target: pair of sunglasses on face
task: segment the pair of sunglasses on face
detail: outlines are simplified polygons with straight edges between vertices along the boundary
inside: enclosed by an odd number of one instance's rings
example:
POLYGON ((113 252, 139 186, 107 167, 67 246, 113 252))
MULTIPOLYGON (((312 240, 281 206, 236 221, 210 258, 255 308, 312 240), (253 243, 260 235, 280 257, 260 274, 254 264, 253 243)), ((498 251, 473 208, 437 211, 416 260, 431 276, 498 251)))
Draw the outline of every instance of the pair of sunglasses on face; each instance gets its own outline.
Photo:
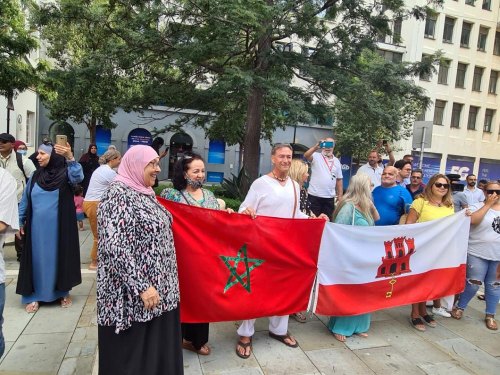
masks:
POLYGON ((500 196, 500 190, 487 190, 487 194, 490 195, 494 193, 495 193, 500 196))

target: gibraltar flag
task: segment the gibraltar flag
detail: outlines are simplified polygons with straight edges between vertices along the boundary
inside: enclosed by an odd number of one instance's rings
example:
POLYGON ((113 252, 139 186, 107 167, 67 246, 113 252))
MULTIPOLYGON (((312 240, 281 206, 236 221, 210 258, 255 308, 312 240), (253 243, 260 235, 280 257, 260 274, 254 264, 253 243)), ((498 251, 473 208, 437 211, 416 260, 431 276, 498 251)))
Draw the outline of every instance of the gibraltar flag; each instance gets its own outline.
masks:
POLYGON ((470 221, 463 212, 445 218, 429 222, 409 225, 376 227, 364 227, 333 224, 327 224, 322 237, 318 266, 318 297, 315 312, 319 314, 337 316, 356 315, 391 307, 435 299, 460 292, 464 289, 466 268, 465 268, 470 221))
POLYGON ((317 272, 317 261, 321 236, 325 224, 325 220, 284 219, 259 216, 254 220, 248 215, 230 214, 224 211, 206 209, 168 201, 158 197, 159 202, 173 214, 173 228, 179 274, 181 298, 181 321, 186 322, 206 322, 229 321, 295 313, 306 309, 317 272))

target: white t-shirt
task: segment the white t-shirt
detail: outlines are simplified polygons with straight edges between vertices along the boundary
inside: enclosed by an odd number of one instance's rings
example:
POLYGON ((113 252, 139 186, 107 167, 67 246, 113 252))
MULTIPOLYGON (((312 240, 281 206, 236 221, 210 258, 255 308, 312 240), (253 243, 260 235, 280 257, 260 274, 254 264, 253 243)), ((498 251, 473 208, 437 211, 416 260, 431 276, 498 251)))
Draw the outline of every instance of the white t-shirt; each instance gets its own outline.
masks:
POLYGON ((290 178, 287 178, 286 183, 283 187, 279 181, 267 175, 264 175, 253 182, 246 196, 239 209, 240 213, 248 207, 255 209, 257 215, 285 218, 293 218, 294 200, 296 195, 296 203, 295 218, 307 218, 308 216, 301 212, 299 203, 300 197, 300 186, 290 178))
POLYGON ((372 168, 368 163, 363 165, 358 169, 358 170, 356 174, 361 173, 365 174, 369 177, 371 181, 374 186, 372 187, 374 188, 381 185, 381 178, 383 171, 384 168, 382 166, 378 166, 378 164, 376 168, 372 168))
POLYGON ((114 179, 118 175, 115 171, 106 164, 102 165, 94 171, 90 180, 86 195, 85 196, 85 201, 100 201, 102 194, 107 190, 108 186, 114 179))
POLYGON ((336 181, 343 178, 341 164, 338 158, 334 156, 331 158, 324 157, 321 153, 316 152, 312 154, 311 171, 311 177, 308 189, 308 194, 318 197, 325 198, 333 198, 336 194, 336 181))
MULTIPOLYGON (((497 211, 490 208, 485 215, 483 219, 479 224, 471 226, 468 245, 468 253, 483 259, 496 261, 500 261, 500 211, 497 211)), ((478 203, 473 206, 469 206, 469 209, 474 212, 484 206, 484 203, 478 203)))
POLYGON ((9 172, 2 168, 0 168, 0 221, 4 222, 8 226, 6 231, 0 233, 0 284, 5 283, 5 264, 3 254, 3 246, 6 235, 17 231, 19 228, 18 205, 16 192, 17 188, 16 180, 9 172))

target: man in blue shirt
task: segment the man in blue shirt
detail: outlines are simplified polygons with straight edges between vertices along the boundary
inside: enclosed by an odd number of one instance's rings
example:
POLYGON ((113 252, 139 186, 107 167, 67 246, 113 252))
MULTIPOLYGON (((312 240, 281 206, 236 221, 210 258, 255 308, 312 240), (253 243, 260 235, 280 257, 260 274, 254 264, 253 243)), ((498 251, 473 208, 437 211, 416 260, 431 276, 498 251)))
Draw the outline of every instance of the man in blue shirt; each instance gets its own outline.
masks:
POLYGON ((400 217, 404 214, 408 212, 410 206, 413 200, 408 190, 404 187, 397 185, 396 180, 398 173, 397 168, 390 166, 384 168, 381 179, 381 185, 375 188, 372 193, 374 201, 374 204, 380 216, 379 220, 374 223, 378 226, 391 225, 395 225, 399 224, 400 217))

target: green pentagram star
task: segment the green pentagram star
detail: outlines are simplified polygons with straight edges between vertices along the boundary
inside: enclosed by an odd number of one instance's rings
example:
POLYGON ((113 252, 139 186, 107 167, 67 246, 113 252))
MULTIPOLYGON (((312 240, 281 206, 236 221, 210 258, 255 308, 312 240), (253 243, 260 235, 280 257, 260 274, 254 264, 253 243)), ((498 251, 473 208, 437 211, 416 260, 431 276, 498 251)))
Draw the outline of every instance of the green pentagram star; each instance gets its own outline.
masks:
POLYGON ((249 292, 251 291, 250 274, 251 271, 262 264, 265 261, 261 259, 248 258, 246 245, 243 245, 238 252, 236 257, 223 256, 221 255, 220 257, 227 267, 231 273, 224 289, 224 293, 236 284, 240 284, 249 292), (245 266, 245 272, 238 276, 237 269, 238 265, 240 261, 244 262, 245 266), (230 263, 232 260, 234 263, 232 266, 230 263), (253 263, 249 268, 249 263, 253 262, 253 263), (246 279, 246 282, 243 280, 246 279))

